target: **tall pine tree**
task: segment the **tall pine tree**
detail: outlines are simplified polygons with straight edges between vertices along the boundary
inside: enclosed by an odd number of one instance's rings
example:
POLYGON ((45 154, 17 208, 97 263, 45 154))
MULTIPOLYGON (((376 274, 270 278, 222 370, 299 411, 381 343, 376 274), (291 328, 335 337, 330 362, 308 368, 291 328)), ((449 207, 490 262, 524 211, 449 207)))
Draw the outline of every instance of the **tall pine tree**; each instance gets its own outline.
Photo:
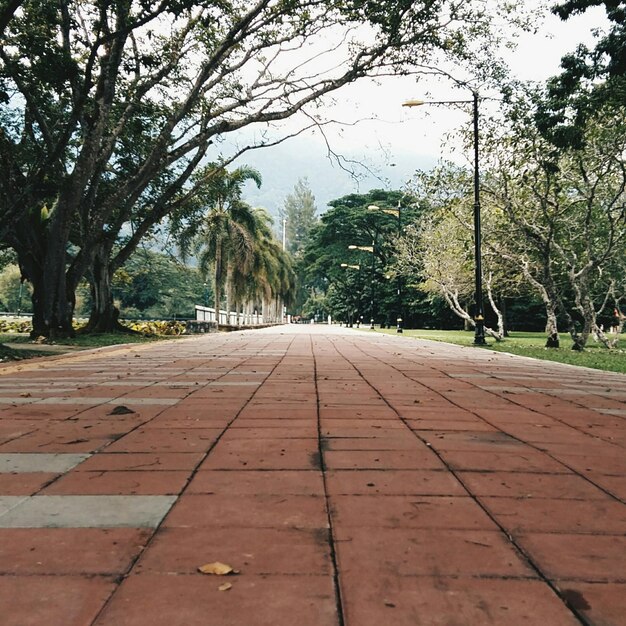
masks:
POLYGON ((284 205, 279 212, 282 228, 286 228, 286 249, 296 258, 300 256, 309 239, 311 230, 317 222, 315 198, 309 186, 307 178, 299 179, 292 193, 285 198, 284 205))

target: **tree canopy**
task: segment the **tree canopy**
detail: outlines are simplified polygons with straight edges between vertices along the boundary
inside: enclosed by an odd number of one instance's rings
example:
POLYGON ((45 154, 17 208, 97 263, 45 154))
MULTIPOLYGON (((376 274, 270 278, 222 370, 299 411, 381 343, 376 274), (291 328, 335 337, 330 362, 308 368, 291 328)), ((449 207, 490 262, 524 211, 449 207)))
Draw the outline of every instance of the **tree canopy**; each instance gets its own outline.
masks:
POLYGON ((85 274, 100 287, 93 292, 100 313, 112 314, 105 299, 107 281, 138 245, 168 214, 188 204, 212 175, 205 167, 204 177, 196 175, 199 167, 211 161, 222 167, 246 150, 280 141, 270 125, 308 108, 308 123, 316 123, 314 103, 346 84, 365 76, 410 71, 431 72, 443 60, 479 68, 492 48, 484 44, 495 37, 491 25, 510 5, 472 0, 444 0, 437 2, 402 0, 320 2, 316 0, 199 0, 131 0, 113 3, 108 0, 6 1, 0 5, 0 24, 4 25, 0 48, 0 243, 16 249, 22 275, 33 284, 34 327, 39 334, 70 333, 75 289, 85 274), (254 125, 254 139, 227 151, 223 138, 254 125))
POLYGON ((609 30, 599 36, 595 47, 591 48, 581 44, 575 50, 563 57, 561 62, 562 72, 547 82, 547 98, 539 103, 537 118, 540 130, 557 145, 579 147, 584 139, 584 130, 588 120, 600 109, 609 107, 623 109, 626 102, 626 2, 622 0, 569 0, 553 7, 552 11, 563 20, 581 14, 594 7, 603 7, 610 24, 609 30))

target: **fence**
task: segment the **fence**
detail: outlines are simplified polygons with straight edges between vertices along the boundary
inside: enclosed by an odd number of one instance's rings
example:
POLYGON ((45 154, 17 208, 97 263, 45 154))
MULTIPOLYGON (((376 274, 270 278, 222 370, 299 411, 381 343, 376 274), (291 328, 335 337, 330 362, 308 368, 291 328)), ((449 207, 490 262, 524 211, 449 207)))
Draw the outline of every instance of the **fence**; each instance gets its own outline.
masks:
MULTIPOLYGON (((251 326, 264 324, 264 319, 262 315, 256 314, 230 312, 219 310, 219 324, 233 326, 251 326)), ((216 317, 214 308, 197 305, 195 307, 196 317, 196 321, 205 322, 215 322, 216 317)))

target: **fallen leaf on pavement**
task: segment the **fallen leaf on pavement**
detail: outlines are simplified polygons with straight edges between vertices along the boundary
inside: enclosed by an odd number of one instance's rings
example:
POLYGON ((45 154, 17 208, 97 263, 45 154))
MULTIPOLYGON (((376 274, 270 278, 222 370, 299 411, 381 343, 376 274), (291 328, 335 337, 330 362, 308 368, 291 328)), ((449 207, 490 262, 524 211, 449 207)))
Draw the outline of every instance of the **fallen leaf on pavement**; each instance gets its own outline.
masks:
POLYGON ((232 588, 232 584, 230 583, 225 583, 221 585, 218 588, 219 591, 226 591, 232 588))
POLYGON ((227 575, 237 574, 238 572, 228 565, 220 562, 212 562, 199 567, 198 569, 201 573, 205 574, 222 576, 227 575))

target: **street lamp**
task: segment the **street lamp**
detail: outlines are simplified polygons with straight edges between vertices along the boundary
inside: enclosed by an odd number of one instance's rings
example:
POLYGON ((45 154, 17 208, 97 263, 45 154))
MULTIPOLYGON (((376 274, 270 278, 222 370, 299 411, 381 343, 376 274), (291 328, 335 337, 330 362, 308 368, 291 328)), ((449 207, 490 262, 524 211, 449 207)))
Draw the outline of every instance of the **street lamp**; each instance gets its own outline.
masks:
POLYGON ((413 107, 428 104, 473 104, 473 131, 474 165, 474 251, 475 273, 475 332, 474 345, 485 345, 484 312, 482 285, 481 242, 481 222, 479 172, 479 128, 478 93, 472 89, 472 100, 429 101, 415 100, 409 100, 402 104, 406 107, 413 107))
POLYGON ((371 246, 348 245, 348 249, 353 250, 359 250, 368 252, 372 254, 371 272, 370 281, 370 313, 371 317, 370 322, 370 329, 374 331, 374 282, 375 260, 374 249, 375 245, 375 241, 373 241, 371 246))
MULTIPOLYGON (((347 269, 354 269, 359 271, 359 289, 361 288, 360 285, 361 284, 360 275, 361 266, 357 264, 340 263, 340 267, 347 269)), ((350 327, 353 327, 353 310, 351 307, 349 315, 349 320, 348 322, 350 327)), ((360 302, 361 298, 359 296, 357 303, 357 315, 358 313, 358 309, 360 309, 360 302)))
MULTIPOLYGON (((375 205, 370 205, 366 208, 370 211, 382 212, 397 217, 398 237, 401 237, 401 205, 399 200, 397 208, 382 208, 375 205)), ((396 327, 397 333, 403 333, 402 322, 402 309, 401 286, 401 278, 399 272, 397 275, 397 329, 396 327)))

